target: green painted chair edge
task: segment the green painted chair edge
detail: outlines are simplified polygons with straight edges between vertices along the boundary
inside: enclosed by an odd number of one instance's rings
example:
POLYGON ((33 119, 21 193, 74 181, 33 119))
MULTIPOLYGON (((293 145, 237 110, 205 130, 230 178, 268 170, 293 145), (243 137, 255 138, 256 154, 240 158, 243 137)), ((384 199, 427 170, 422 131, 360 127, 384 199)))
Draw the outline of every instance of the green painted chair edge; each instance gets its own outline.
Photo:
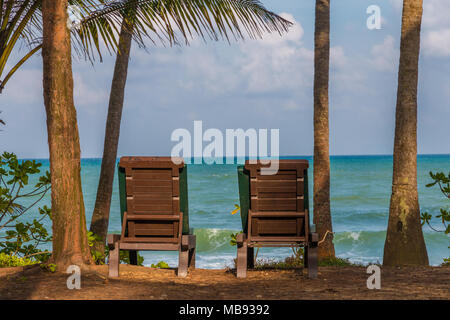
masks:
POLYGON ((240 213, 242 225, 242 229, 245 234, 247 230, 248 213, 250 205, 249 200, 250 202, 250 180, 249 173, 244 167, 244 165, 238 165, 237 169, 238 175, 239 196, 240 204, 240 213))

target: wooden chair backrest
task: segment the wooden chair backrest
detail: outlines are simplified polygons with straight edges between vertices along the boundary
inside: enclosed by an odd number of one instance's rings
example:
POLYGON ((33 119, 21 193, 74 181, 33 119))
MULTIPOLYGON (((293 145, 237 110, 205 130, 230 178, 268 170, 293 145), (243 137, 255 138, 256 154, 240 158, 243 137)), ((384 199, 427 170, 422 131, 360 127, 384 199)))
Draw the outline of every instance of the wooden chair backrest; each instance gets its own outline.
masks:
POLYGON ((182 222, 180 214, 180 191, 179 182, 180 169, 184 167, 183 159, 178 159, 180 164, 175 164, 170 157, 124 157, 120 159, 119 168, 125 171, 126 181, 126 203, 127 210, 124 221, 126 223, 121 228, 128 228, 127 237, 130 240, 143 242, 148 241, 152 242, 165 239, 175 241, 181 237, 180 233, 182 222))
POLYGON ((261 167, 268 167, 258 163, 251 163, 247 161, 244 168, 249 172, 250 180, 250 210, 249 221, 250 235, 257 238, 268 237, 275 239, 286 237, 294 238, 305 237, 309 229, 307 197, 307 184, 307 170, 309 165, 307 160, 296 160, 279 160, 278 164, 279 168, 278 172, 273 175, 263 175, 261 171, 261 167))

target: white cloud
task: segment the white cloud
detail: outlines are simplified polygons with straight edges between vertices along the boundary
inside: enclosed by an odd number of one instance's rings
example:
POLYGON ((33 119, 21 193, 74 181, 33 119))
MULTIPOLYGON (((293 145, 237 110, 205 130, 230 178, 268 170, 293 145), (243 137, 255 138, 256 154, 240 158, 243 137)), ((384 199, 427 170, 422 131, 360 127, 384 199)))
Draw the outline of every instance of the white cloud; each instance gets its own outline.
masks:
MULTIPOLYGON (((7 101, 12 101, 16 104, 28 104, 33 103, 36 99, 36 97, 42 97, 42 71, 38 69, 28 69, 22 68, 17 71, 6 85, 3 91, 2 95, 6 97, 7 101)), ((9 71, 10 69, 7 64, 5 70, 9 71)))
POLYGON ((302 45, 301 39, 303 35, 303 30, 300 23, 296 22, 294 29, 290 31, 289 37, 283 38, 272 36, 268 39, 266 38, 260 41, 253 41, 250 43, 242 44, 240 48, 242 55, 240 59, 241 66, 239 72, 242 79, 245 79, 246 86, 246 90, 251 93, 263 93, 298 89, 303 86, 310 86, 310 82, 312 78, 312 72, 313 52, 302 45))
POLYGON ((389 1, 394 8, 398 11, 402 9, 403 1, 401 0, 389 0, 389 1))
POLYGON ((450 27, 450 5, 448 0, 425 0, 423 6, 423 26, 426 28, 435 28, 450 27))
POLYGON ((431 31, 425 34, 424 41, 423 39, 425 53, 434 56, 450 56, 450 29, 442 29, 438 31, 431 31))
POLYGON ((74 100, 76 106, 87 106, 92 113, 98 105, 103 108, 107 105, 109 96, 105 91, 98 88, 95 88, 88 85, 83 78, 83 76, 81 73, 75 72, 73 76, 74 80, 74 100))
POLYGON ((330 63, 332 67, 341 68, 345 68, 348 64, 348 60, 345 54, 344 49, 342 46, 338 46, 330 48, 330 63))
POLYGON ((423 41, 422 41, 425 54, 439 57, 450 56, 450 6, 448 0, 428 0, 424 2, 423 25, 423 41))
POLYGON ((300 96, 308 94, 312 89, 313 57, 313 51, 305 47, 302 41, 305 32, 300 22, 296 21, 292 15, 284 13, 280 15, 294 24, 288 33, 281 36, 276 33, 265 34, 262 39, 245 41, 231 44, 233 51, 237 49, 239 53, 226 54, 230 51, 227 46, 221 53, 215 45, 206 45, 199 39, 194 39, 189 47, 181 49, 163 50, 156 49, 150 56, 142 51, 135 53, 142 70, 153 71, 158 67, 154 64, 175 66, 180 72, 177 82, 182 88, 193 91, 202 88, 202 92, 207 92, 219 95, 228 95, 247 94, 252 95, 265 94, 279 94, 285 100, 279 104, 287 110, 299 109, 299 105, 291 102, 298 100, 300 96))
POLYGON ((396 70, 396 66, 399 60, 399 49, 395 45, 395 41, 394 36, 388 35, 381 44, 374 45, 371 51, 372 55, 372 61, 373 65, 377 70, 382 71, 391 71, 396 70))

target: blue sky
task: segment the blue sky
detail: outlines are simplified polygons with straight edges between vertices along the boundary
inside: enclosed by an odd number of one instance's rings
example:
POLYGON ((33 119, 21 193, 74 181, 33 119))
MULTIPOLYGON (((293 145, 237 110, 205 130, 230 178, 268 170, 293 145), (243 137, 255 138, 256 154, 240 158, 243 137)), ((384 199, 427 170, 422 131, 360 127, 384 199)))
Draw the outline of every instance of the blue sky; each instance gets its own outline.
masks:
MULTIPOLYGON (((171 132, 178 128, 188 128, 192 133, 194 120, 202 120, 204 128, 232 129, 243 128, 280 129, 280 151, 282 155, 310 155, 313 151, 313 59, 314 1, 282 0, 262 0, 267 8, 284 16, 295 23, 290 32, 282 38, 277 35, 266 35, 263 40, 228 43, 193 40, 190 47, 161 48, 149 47, 148 52, 133 46, 125 100, 119 149, 119 155, 168 155, 175 143, 170 141, 171 132)), ((332 0, 330 94, 330 140, 331 154, 392 154, 401 20, 401 0, 332 0), (382 30, 368 30, 366 26, 368 5, 377 5, 381 8, 382 30)), ((447 0, 425 0, 424 5, 419 83, 418 146, 419 153, 450 153, 450 140, 448 136, 450 89, 450 7, 447 0)), ((48 158, 45 116, 42 94, 42 58, 37 54, 17 73, 0 96, 1 117, 8 123, 0 134, 0 149, 15 152, 21 157, 48 158)), ((75 98, 83 157, 101 157, 109 93, 115 57, 107 56, 102 63, 90 64, 82 60, 74 59, 75 98)), ((24 53, 23 49, 15 53, 11 63, 24 53)))

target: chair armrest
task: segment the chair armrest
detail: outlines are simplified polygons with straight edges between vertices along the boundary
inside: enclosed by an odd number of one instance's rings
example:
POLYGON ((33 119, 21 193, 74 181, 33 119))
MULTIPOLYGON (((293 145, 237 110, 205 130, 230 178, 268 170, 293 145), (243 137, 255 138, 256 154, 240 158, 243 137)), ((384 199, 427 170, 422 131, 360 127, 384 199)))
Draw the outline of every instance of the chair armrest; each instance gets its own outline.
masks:
POLYGON ((182 235, 181 238, 181 248, 182 250, 186 250, 190 249, 195 248, 196 244, 196 239, 195 235, 182 235))
POLYGON ((314 232, 313 232, 309 234, 309 242, 311 242, 313 244, 317 245, 319 240, 319 238, 318 233, 314 232))
POLYGON ((238 246, 242 246, 244 242, 245 238, 245 234, 243 233, 238 233, 236 237, 236 242, 238 246))
POLYGON ((120 241, 121 235, 119 234, 108 234, 107 237, 107 242, 108 246, 110 249, 114 248, 115 244, 120 241))

